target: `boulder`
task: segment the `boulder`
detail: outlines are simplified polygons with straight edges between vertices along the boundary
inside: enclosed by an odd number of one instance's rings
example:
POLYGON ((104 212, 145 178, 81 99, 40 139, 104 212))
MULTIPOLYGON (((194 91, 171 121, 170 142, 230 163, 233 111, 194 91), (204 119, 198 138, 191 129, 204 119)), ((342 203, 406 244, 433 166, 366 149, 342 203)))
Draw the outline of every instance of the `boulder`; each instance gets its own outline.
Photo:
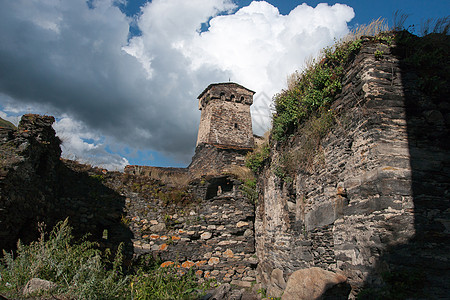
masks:
POLYGON ((51 290, 57 287, 57 284, 54 283, 50 281, 44 280, 37 278, 33 278, 28 281, 23 290, 23 296, 27 296, 34 293, 39 292, 51 290))
POLYGON ((272 297, 276 297, 277 298, 282 296, 283 292, 283 291, 286 287, 286 283, 283 275, 283 271, 277 268, 271 272, 270 281, 267 290, 267 294, 272 297))
POLYGON ((345 283, 347 278, 343 275, 339 274, 316 267, 306 269, 302 269, 294 272, 289 278, 286 285, 286 288, 282 297, 282 300, 290 300, 313 299, 322 299, 326 291, 339 284, 345 283))

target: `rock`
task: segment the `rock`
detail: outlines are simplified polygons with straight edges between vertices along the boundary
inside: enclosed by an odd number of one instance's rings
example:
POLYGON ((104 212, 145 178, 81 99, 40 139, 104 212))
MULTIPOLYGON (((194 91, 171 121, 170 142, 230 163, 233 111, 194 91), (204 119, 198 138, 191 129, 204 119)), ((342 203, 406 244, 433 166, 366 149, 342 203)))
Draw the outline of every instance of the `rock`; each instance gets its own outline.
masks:
POLYGON ((247 229, 246 231, 245 229, 244 236, 244 237, 248 237, 253 236, 253 231, 251 229, 247 229))
POLYGON ((210 265, 210 266, 218 264, 220 261, 221 260, 217 257, 211 257, 208 261, 208 265, 210 265))
POLYGON ((230 284, 226 283, 224 284, 223 284, 218 287, 213 291, 211 297, 207 299, 210 300, 224 300, 229 298, 227 296, 231 289, 231 288, 230 284))
POLYGON ((273 270, 271 274, 271 281, 282 289, 285 289, 286 287, 286 282, 283 275, 283 271, 277 268, 273 270))
POLYGON ((240 221, 236 224, 237 229, 238 228, 243 227, 245 226, 248 226, 249 224, 248 222, 240 221))
POLYGON ((231 283, 233 285, 240 286, 238 287, 250 288, 252 284, 251 282, 238 280, 232 280, 231 283))
POLYGON ((218 270, 213 270, 213 272, 212 270, 210 274, 213 276, 216 276, 220 274, 220 271, 218 270))
POLYGON ((269 297, 273 297, 278 298, 282 296, 283 294, 283 290, 278 287, 279 286, 273 285, 269 285, 267 289, 267 294, 269 297))
POLYGON ((37 278, 33 278, 28 281, 23 290, 23 295, 26 296, 37 292, 48 291, 53 289, 57 287, 57 284, 54 283, 50 281, 44 280, 37 278))
POLYGON ((155 225, 154 225, 149 228, 150 230, 151 231, 156 232, 160 232, 165 230, 166 229, 166 225, 163 223, 159 223, 155 225))
POLYGON ((183 262, 181 266, 184 268, 190 268, 196 265, 195 264, 195 263, 191 261, 186 261, 184 262, 183 262))
POLYGON ((340 274, 324 270, 320 268, 314 267, 307 269, 302 269, 294 272, 289 278, 283 295, 282 296, 282 300, 318 299, 329 289, 338 284, 346 282, 346 277, 340 274))
POLYGON ((223 256, 229 258, 233 258, 234 256, 234 254, 232 250, 228 249, 227 250, 223 252, 223 256))
POLYGON ((205 232, 201 234, 200 237, 202 240, 207 240, 211 238, 212 237, 212 233, 210 232, 205 232))

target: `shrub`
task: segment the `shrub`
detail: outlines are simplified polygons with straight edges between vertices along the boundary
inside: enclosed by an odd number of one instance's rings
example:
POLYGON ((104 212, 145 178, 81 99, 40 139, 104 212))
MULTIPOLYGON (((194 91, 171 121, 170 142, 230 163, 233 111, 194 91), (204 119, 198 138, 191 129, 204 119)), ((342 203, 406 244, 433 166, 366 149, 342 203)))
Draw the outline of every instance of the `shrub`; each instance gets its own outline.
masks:
POLYGON ((98 244, 85 240, 77 244, 72 244, 71 228, 66 220, 57 224, 50 234, 47 240, 42 227, 40 227, 40 239, 25 247, 19 240, 17 253, 14 258, 12 253, 3 252, 4 257, 0 265, 1 280, 0 285, 0 291, 15 295, 19 295, 25 284, 32 278, 38 278, 51 281, 58 285, 57 292, 71 298, 89 299, 100 298, 124 298, 128 281, 128 277, 122 275, 121 267, 122 261, 122 245, 120 245, 114 260, 110 261, 105 257, 110 253, 103 253, 97 249, 98 244))
POLYGON ((255 174, 259 173, 262 168, 264 164, 264 161, 269 158, 270 154, 270 148, 268 144, 266 144, 256 149, 253 152, 249 152, 246 157, 246 167, 247 167, 252 170, 255 174))
POLYGON ((122 245, 120 245, 113 260, 108 259, 111 253, 107 251, 103 252, 98 249, 98 244, 85 239, 78 243, 73 243, 72 231, 67 219, 57 224, 48 236, 44 233, 43 226, 39 227, 41 235, 38 241, 33 242, 29 245, 23 245, 19 240, 17 254, 3 252, 3 258, 0 263, 0 293, 14 299, 23 298, 22 291, 26 283, 32 278, 38 278, 51 281, 57 284, 57 288, 50 292, 43 292, 41 296, 61 299, 187 299, 198 298, 209 285, 210 281, 199 284, 193 270, 184 272, 178 268, 161 268, 155 260, 138 261, 138 267, 135 275, 127 275, 122 273, 122 245))
POLYGON ((198 299, 210 285, 209 281, 202 284, 198 284, 194 269, 184 270, 179 268, 178 264, 174 264, 165 268, 158 267, 147 273, 140 271, 138 275, 134 276, 131 285, 130 284, 132 298, 137 300, 146 299, 198 299))
POLYGON ((327 48, 323 50, 324 57, 317 63, 313 64, 299 75, 296 83, 290 83, 291 88, 283 91, 279 94, 275 95, 274 99, 276 112, 273 116, 273 136, 275 140, 282 141, 296 130, 299 124, 303 123, 310 116, 321 109, 327 109, 336 96, 342 89, 341 81, 344 73, 344 67, 350 57, 356 53, 361 48, 361 40, 355 40, 338 45, 333 48, 327 48))
POLYGON ((245 181, 243 185, 240 187, 242 191, 248 200, 253 203, 256 204, 258 199, 258 194, 256 184, 256 179, 252 179, 245 181))

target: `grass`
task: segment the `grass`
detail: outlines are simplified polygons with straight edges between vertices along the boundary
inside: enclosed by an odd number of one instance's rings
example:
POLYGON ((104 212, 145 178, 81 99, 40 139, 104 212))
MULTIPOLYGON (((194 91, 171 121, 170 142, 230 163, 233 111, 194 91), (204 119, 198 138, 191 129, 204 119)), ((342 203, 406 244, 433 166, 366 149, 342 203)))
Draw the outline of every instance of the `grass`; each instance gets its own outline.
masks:
POLYGON ((276 112, 273 116, 272 123, 273 127, 272 132, 275 141, 285 141, 289 136, 293 134, 300 124, 304 123, 308 118, 320 110, 328 109, 334 98, 342 89, 341 81, 344 74, 344 68, 349 59, 357 53, 361 46, 361 40, 357 39, 352 41, 344 42, 333 47, 327 48, 323 50, 323 58, 319 61, 312 64, 300 74, 295 75, 290 78, 289 88, 276 95, 274 99, 276 112))
POLYGON ((66 220, 57 224, 49 234, 45 234, 42 225, 40 229, 41 235, 39 240, 24 246, 19 240, 17 253, 3 252, 3 258, 0 262, 0 294, 12 299, 23 298, 22 291, 27 282, 32 278, 38 278, 50 281, 58 285, 54 290, 43 292, 39 295, 30 295, 30 297, 41 296, 45 299, 49 297, 60 299, 197 299, 210 286, 210 282, 199 283, 193 269, 187 270, 174 267, 170 268, 161 268, 159 263, 152 259, 138 262, 125 274, 122 270, 122 250, 120 246, 116 254, 112 255, 108 250, 103 252, 99 250, 97 243, 84 240, 77 242, 73 242, 72 229, 66 220))
MULTIPOLYGON (((343 39, 331 47, 325 48, 316 59, 309 59, 305 62, 306 66, 302 72, 296 72, 288 76, 287 88, 274 96, 275 110, 272 119, 272 141, 266 145, 273 143, 281 144, 281 149, 285 148, 294 135, 302 137, 297 148, 286 153, 282 153, 273 162, 273 171, 279 178, 289 181, 299 169, 305 171, 310 171, 324 159, 320 152, 320 141, 332 128, 336 117, 329 109, 335 98, 341 91, 344 72, 361 47, 363 38, 368 36, 372 37, 372 41, 382 43, 391 46, 396 42, 396 47, 392 51, 403 51, 402 55, 405 65, 417 69, 419 76, 418 87, 426 94, 437 100, 444 98, 448 90, 447 83, 450 72, 447 64, 441 64, 448 60, 449 55, 447 37, 450 27, 450 17, 427 21, 421 31, 427 36, 420 38, 404 30, 403 26, 408 16, 397 12, 394 16, 394 30, 390 31, 385 19, 380 18, 367 25, 360 26, 343 39)), ((258 149, 247 158, 247 164, 256 174, 260 171, 265 161, 269 161, 269 146, 265 149, 258 149)), ((376 50, 374 54, 376 60, 383 60, 385 53, 380 50, 376 50)))

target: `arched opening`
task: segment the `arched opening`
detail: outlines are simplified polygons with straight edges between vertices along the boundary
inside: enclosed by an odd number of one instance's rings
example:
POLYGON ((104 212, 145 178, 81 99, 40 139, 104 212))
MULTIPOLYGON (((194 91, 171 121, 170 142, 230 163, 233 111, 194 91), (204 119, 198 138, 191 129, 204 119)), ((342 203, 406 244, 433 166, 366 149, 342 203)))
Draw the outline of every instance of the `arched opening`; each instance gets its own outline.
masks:
POLYGON ((235 96, 233 95, 230 96, 230 101, 234 102, 235 100, 235 96))
POLYGON ((234 128, 237 129, 238 129, 239 125, 238 127, 238 123, 234 123, 234 128))
POLYGON ((220 99, 223 100, 227 100, 225 98, 225 94, 226 93, 222 92, 220 94, 220 99))

